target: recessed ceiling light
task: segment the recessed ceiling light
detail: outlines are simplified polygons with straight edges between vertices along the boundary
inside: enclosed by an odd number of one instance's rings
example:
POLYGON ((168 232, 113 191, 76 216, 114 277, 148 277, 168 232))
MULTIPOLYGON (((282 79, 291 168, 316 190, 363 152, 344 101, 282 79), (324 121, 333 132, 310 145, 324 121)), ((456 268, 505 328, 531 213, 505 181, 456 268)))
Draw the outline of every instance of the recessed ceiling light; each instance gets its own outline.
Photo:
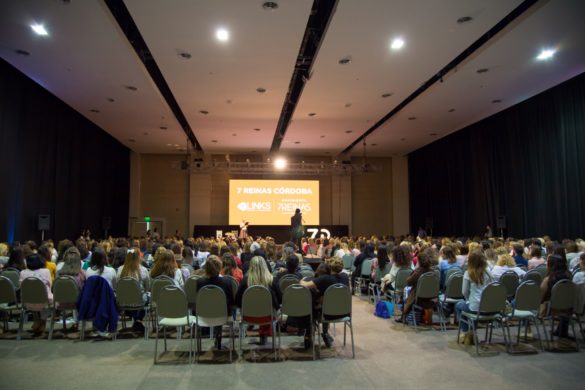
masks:
POLYGON ((175 147, 179 147, 179 144, 174 144, 175 147))
POLYGON ((143 132, 144 133, 142 134, 146 136, 150 134, 147 132, 143 132))
POLYGON ((237 133, 232 133, 233 138, 234 137, 237 136, 237 133))
POLYGON ((347 56, 342 58, 337 62, 341 65, 345 65, 349 64, 352 60, 352 58, 351 56, 347 56))
POLYGON ((128 143, 129 142, 133 143, 137 141, 134 139, 128 139, 128 143))
POLYGON ((348 108, 352 106, 352 103, 346 103, 345 106, 345 108, 348 108))
POLYGON ((21 49, 17 49, 16 51, 15 49, 15 53, 19 54, 20 55, 29 56, 30 54, 29 52, 21 49))
POLYGON ((394 94, 390 93, 385 93, 380 96, 383 98, 387 98, 392 96, 394 94))
POLYGON ((227 42, 229 39, 230 35, 228 30, 224 28, 220 28, 216 30, 216 39, 220 41, 221 42, 227 42))
POLYGON ((439 135, 436 133, 430 133, 429 135, 432 137, 439 135))
POLYGON ((265 10, 269 11, 273 11, 277 9, 278 8, 278 4, 275 2, 271 1, 267 1, 262 4, 262 8, 265 10))
POLYGON ((455 110, 456 109, 452 108, 447 111, 450 113, 451 113, 455 111, 455 110))
POLYGON ((458 24, 462 24, 467 23, 473 20, 473 18, 469 16, 464 16, 459 18, 458 17, 457 22, 458 24))
POLYGON ((165 126, 160 126, 159 129, 162 130, 166 130, 169 128, 165 126))
POLYGON ((210 114, 209 113, 209 111, 205 110, 200 110, 199 112, 204 115, 210 114))
POLYGON ((330 152, 325 152, 325 154, 330 154, 330 152))
POLYGON ((408 120, 416 120, 417 118, 413 116, 412 117, 408 117, 408 120))
POLYGON ((34 24, 30 26, 34 32, 38 35, 43 36, 47 36, 48 34, 47 30, 45 28, 42 24, 34 24))
POLYGON ((371 146, 377 146, 377 143, 372 143, 371 146))
POLYGON ((90 109, 90 112, 97 113, 101 112, 97 109, 90 109))
POLYGON ((192 55, 190 53, 186 52, 180 52, 179 55, 181 58, 186 59, 191 59, 192 57, 192 55))
POLYGON ((540 53, 536 58, 536 59, 541 61, 551 59, 554 55, 556 51, 557 50, 551 49, 543 49, 540 53))
POLYGON ((347 130, 345 131, 347 134, 352 133, 352 130, 347 130))
POLYGON ((262 87, 259 87, 255 90, 259 93, 265 93, 266 91, 266 89, 262 87))
POLYGON ((171 147, 173 145, 171 144, 165 144, 169 147, 171 147))
POLYGON ((261 131, 261 129, 259 128, 254 128, 253 130, 257 132, 261 131))
POLYGON ((316 115, 317 114, 313 112, 307 114, 309 115, 307 116, 312 117, 316 115))
POLYGON ((404 141, 407 139, 405 138, 401 138, 400 141, 404 141))
POLYGON ((226 100, 227 105, 228 104, 231 104, 233 102, 231 101, 233 100, 230 99, 226 100))
POLYGON ((301 142, 300 141, 296 141, 293 143, 297 144, 301 144, 301 142))
POLYGON ((137 87, 129 85, 125 86, 126 89, 133 91, 137 91, 137 87))
POLYGON ((210 141, 213 143, 217 143, 219 141, 215 140, 210 141))
POLYGON ((405 42, 402 38, 398 37, 392 40, 390 47, 393 50, 398 50, 402 48, 404 46, 405 42))
POLYGON ((321 135, 320 138, 325 138, 325 135, 321 135))
POLYGON ((496 99, 492 100, 492 103, 500 103, 503 101, 500 99, 496 99))
POLYGON ((107 98, 107 101, 110 102, 114 102, 116 101, 112 98, 107 98))
POLYGON ((484 73, 486 73, 490 70, 487 68, 481 68, 479 69, 478 69, 475 71, 479 74, 484 73))

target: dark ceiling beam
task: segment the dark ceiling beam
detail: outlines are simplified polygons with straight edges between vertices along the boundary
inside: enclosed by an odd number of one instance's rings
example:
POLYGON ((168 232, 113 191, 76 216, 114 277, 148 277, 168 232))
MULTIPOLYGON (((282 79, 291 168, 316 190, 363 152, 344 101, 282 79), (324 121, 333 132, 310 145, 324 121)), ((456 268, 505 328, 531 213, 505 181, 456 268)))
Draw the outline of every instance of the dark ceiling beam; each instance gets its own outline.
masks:
POLYGON ((456 57, 449 63, 430 78, 415 91, 378 121, 364 133, 341 152, 343 154, 349 153, 352 149, 399 112, 438 81, 442 81, 445 76, 473 54, 505 28, 522 15, 539 0, 526 0, 517 7, 456 57))
POLYGON ((124 0, 103 0, 108 8, 122 31, 140 59, 179 123, 184 132, 195 150, 202 151, 201 146, 195 136, 187 120, 173 94, 168 84, 164 78, 138 28, 123 1, 124 0))
POLYGON ((270 153, 276 153, 280 148, 281 144, 301 96, 305 85, 311 76, 311 70, 314 64, 318 52, 336 8, 338 0, 314 0, 301 45, 295 64, 294 69, 287 93, 285 98, 272 143, 270 153))

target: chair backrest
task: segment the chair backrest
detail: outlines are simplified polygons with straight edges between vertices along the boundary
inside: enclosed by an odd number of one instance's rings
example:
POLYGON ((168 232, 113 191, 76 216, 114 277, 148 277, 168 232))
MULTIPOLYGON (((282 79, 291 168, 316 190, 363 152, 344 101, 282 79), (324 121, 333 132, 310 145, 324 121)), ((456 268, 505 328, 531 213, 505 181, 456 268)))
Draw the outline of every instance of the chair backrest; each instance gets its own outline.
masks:
POLYGON ((259 317, 267 317, 272 316, 272 296, 270 291, 266 287, 258 285, 247 287, 244 292, 242 300, 242 306, 241 308, 242 316, 259 317))
POLYGON ((0 274, 0 304, 13 304, 17 302, 16 289, 14 285, 10 279, 0 274))
POLYGON ((79 294, 79 289, 75 279, 70 276, 63 275, 56 278, 53 287, 53 300, 55 304, 76 304, 79 294))
POLYGON ((200 289, 197 294, 196 311, 196 315, 203 318, 225 319, 228 315, 227 310, 227 299, 224 291, 220 287, 213 285, 207 285, 200 289))
POLYGON ((0 274, 3 276, 9 279, 13 284, 16 290, 20 290, 20 278, 19 271, 12 269, 7 269, 9 270, 5 270, 0 274))
POLYGON ((188 312, 188 308, 186 296, 182 289, 174 285, 167 285, 161 289, 158 299, 158 303, 156 307, 157 315, 164 318, 181 318, 187 316, 188 312))
POLYGON ((343 265, 344 269, 349 270, 351 270, 353 266, 354 256, 350 254, 347 254, 342 257, 343 265))
POLYGON ((352 308, 352 296, 349 287, 341 283, 337 283, 327 288, 323 296, 322 313, 323 316, 351 316, 352 308))
POLYGON ((235 299, 239 285, 239 284, 235 278, 229 275, 224 275, 223 277, 230 281, 231 285, 232 293, 232 297, 234 301, 235 299))
POLYGON ((419 278, 417 282, 416 295, 417 298, 434 298, 438 297, 439 292, 440 288, 440 281, 439 277, 436 272, 433 271, 422 274, 419 278))
POLYGON ((519 277, 514 271, 510 270, 505 272, 504 272, 500 278, 500 282, 505 286, 507 293, 507 297, 511 297, 515 295, 519 284, 519 277))
POLYGON ((184 286, 184 290, 186 294, 187 299, 189 306, 193 307, 196 303, 197 297, 197 282, 199 278, 200 280, 200 276, 193 275, 186 280, 184 286))
POLYGON ((174 285, 174 280, 169 277, 165 275, 161 275, 153 279, 151 283, 151 303, 157 304, 159 295, 161 290, 166 286, 170 285, 174 285))
POLYGON ((445 276, 445 280, 448 280, 451 275, 460 273, 461 274, 463 275, 464 272, 463 272, 462 268, 458 266, 456 266, 449 268, 446 272, 445 276))
POLYGON ((542 264, 533 269, 537 271, 541 274, 543 280, 546 275, 547 271, 547 266, 546 264, 542 264))
POLYGON ((463 298, 462 288, 463 280, 463 273, 453 272, 447 279, 445 286, 445 297, 454 299, 463 298))
POLYGON ((117 281, 116 290, 116 295, 119 306, 126 306, 130 307, 137 306, 143 306, 143 301, 142 294, 139 282, 135 279, 131 277, 124 277, 117 281))
POLYGON ((360 276, 362 277, 369 278, 370 276, 373 259, 366 259, 362 262, 361 267, 361 272, 360 276))
POLYGON ((299 280, 297 276, 292 274, 287 274, 289 275, 284 275, 279 281, 279 287, 281 292, 284 293, 288 286, 299 283, 299 280))
POLYGON ((281 311, 284 314, 295 317, 309 316, 312 312, 312 294, 308 288, 298 284, 294 284, 289 286, 284 290, 281 311))
POLYGON ((575 287, 572 281, 567 279, 565 280, 561 280, 555 283, 555 284, 552 288, 550 302, 550 310, 559 310, 568 311, 572 310, 574 306, 575 296, 575 287))
POLYGON ((413 271, 409 268, 401 268, 403 269, 399 269, 396 275, 395 282, 395 290, 399 291, 403 290, 406 284, 406 281, 413 271))
MULTIPOLYGON (((516 291, 514 303, 514 309, 516 310, 531 311, 535 312, 539 310, 541 298, 540 285, 533 280, 526 280, 520 284, 516 291)), ((540 275, 537 273, 538 277, 540 275)))
POLYGON ((532 269, 525 274, 523 278, 523 281, 527 281, 529 280, 533 281, 539 285, 541 284, 543 279, 541 274, 538 270, 534 269, 532 269))
POLYGON ((383 277, 390 272, 391 268, 392 265, 389 263, 387 263, 384 268, 384 269, 377 268, 375 271, 375 281, 376 283, 380 282, 383 277))
POLYGON ((506 288, 502 283, 498 282, 492 282, 486 286, 481 295, 479 307, 479 313, 499 313, 504 311, 506 307, 507 297, 507 292, 506 288))
POLYGON ((315 274, 314 271, 310 270, 305 268, 306 269, 301 269, 301 271, 300 272, 304 279, 305 278, 310 278, 314 277, 315 274))
POLYGON ((22 281, 21 286, 21 299, 23 304, 49 304, 48 298, 47 289, 44 283, 41 279, 34 277, 28 277, 22 281))

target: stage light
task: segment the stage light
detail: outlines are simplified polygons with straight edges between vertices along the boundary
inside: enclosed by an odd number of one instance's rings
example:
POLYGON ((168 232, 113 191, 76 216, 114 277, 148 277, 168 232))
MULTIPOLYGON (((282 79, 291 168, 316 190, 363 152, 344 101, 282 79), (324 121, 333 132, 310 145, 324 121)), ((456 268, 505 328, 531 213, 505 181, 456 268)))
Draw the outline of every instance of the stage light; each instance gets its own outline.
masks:
POLYGON ((220 28, 216 30, 216 37, 219 41, 223 42, 227 42, 229 39, 230 35, 228 30, 224 28, 220 28))
POLYGON ((540 53, 536 58, 536 59, 541 61, 551 59, 554 55, 556 51, 553 49, 543 49, 540 53))
POLYGON ((281 170, 285 169, 287 165, 287 161, 283 158, 277 158, 274 162, 274 167, 277 169, 281 170))
POLYGON ((48 33, 44 26, 41 24, 34 24, 30 26, 32 29, 37 35, 46 36, 48 35, 48 33))
POLYGON ((393 40, 390 47, 391 47, 392 50, 397 50, 401 49, 404 45, 405 43, 403 39, 399 37, 394 39, 393 40))

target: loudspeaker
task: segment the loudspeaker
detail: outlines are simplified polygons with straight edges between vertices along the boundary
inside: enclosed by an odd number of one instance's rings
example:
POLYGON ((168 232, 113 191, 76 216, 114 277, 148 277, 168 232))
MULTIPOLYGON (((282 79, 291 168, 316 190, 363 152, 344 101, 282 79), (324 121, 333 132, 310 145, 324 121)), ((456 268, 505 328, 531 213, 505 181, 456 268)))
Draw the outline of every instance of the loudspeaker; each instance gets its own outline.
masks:
POLYGON ((102 217, 102 228, 103 230, 107 230, 111 229, 111 217, 109 216, 106 216, 102 217))
POLYGON ((499 229, 505 229, 507 228, 506 223, 506 216, 498 216, 497 219, 496 224, 496 228, 499 229))
POLYGON ((49 230, 50 230, 50 226, 51 224, 50 219, 50 215, 38 215, 38 219, 37 224, 38 230, 42 231, 49 230))

